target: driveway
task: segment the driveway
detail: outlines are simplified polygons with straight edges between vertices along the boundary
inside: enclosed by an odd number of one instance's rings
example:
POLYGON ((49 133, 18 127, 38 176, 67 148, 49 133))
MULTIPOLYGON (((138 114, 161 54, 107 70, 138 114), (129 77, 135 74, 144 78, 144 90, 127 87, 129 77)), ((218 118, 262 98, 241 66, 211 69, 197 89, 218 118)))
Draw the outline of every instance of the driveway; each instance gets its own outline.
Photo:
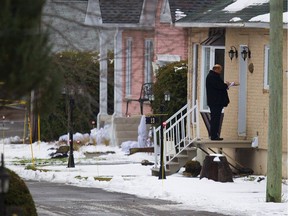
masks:
POLYGON ((145 215, 154 216, 212 216, 223 216, 225 215, 211 212, 197 211, 189 209, 185 209, 178 203, 162 200, 155 199, 152 197, 149 199, 140 198, 132 195, 121 193, 109 192, 101 189, 95 188, 79 187, 57 183, 43 182, 25 181, 33 197, 37 210, 39 216, 147 216, 145 215))

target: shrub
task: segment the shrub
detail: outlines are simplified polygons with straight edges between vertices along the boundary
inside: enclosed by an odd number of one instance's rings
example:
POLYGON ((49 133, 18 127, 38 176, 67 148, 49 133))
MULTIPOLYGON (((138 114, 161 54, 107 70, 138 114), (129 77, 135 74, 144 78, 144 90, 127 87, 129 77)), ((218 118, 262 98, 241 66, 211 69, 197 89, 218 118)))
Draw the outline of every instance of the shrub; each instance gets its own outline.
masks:
POLYGON ((5 204, 7 208, 7 213, 10 213, 7 215, 17 215, 17 213, 24 216, 37 216, 37 212, 36 209, 35 204, 29 190, 26 185, 24 181, 14 172, 8 169, 6 169, 10 175, 10 179, 9 190, 5 196, 5 204))
POLYGON ((202 166, 201 168, 201 166, 199 162, 197 161, 191 161, 193 160, 186 162, 185 167, 185 175, 189 176, 196 177, 200 174, 202 166))
POLYGON ((156 81, 153 88, 153 93, 155 97, 155 102, 154 100, 152 104, 153 112, 156 114, 164 112, 171 116, 181 108, 187 103, 187 61, 182 61, 180 62, 176 62, 160 67, 156 76, 156 81), (163 110, 161 110, 161 105, 164 99, 164 92, 169 90, 171 97, 170 102, 167 102, 163 110))

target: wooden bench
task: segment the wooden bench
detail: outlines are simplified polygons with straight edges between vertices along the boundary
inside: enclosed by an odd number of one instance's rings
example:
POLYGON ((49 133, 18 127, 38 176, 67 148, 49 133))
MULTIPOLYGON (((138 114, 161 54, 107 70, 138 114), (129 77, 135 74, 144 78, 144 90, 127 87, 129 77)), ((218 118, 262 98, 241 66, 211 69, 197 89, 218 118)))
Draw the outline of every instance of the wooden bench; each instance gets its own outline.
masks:
POLYGON ((140 111, 142 116, 143 114, 143 106, 144 102, 149 101, 149 95, 152 95, 153 93, 153 83, 144 83, 141 88, 141 90, 140 95, 138 99, 127 99, 126 110, 126 116, 128 115, 128 111, 129 105, 130 102, 135 101, 139 102, 140 106, 140 111))

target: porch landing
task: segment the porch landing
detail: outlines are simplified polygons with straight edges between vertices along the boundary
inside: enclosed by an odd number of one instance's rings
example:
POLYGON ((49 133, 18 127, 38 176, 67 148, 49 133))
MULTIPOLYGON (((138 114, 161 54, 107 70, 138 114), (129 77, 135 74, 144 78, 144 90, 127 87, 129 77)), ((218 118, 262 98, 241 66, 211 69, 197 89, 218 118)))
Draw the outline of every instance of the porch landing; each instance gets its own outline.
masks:
POLYGON ((200 147, 217 148, 252 148, 252 140, 240 140, 230 139, 228 138, 221 141, 215 141, 208 139, 203 139, 197 140, 192 143, 195 147, 200 147))

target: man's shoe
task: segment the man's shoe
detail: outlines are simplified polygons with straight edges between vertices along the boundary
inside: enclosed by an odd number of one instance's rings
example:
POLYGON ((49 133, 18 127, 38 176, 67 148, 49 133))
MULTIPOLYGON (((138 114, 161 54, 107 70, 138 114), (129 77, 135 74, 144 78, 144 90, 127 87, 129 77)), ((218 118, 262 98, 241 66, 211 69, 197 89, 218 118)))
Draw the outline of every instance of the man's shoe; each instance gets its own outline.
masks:
POLYGON ((211 140, 220 141, 224 140, 222 139, 224 138, 217 137, 215 138, 211 138, 211 140))

